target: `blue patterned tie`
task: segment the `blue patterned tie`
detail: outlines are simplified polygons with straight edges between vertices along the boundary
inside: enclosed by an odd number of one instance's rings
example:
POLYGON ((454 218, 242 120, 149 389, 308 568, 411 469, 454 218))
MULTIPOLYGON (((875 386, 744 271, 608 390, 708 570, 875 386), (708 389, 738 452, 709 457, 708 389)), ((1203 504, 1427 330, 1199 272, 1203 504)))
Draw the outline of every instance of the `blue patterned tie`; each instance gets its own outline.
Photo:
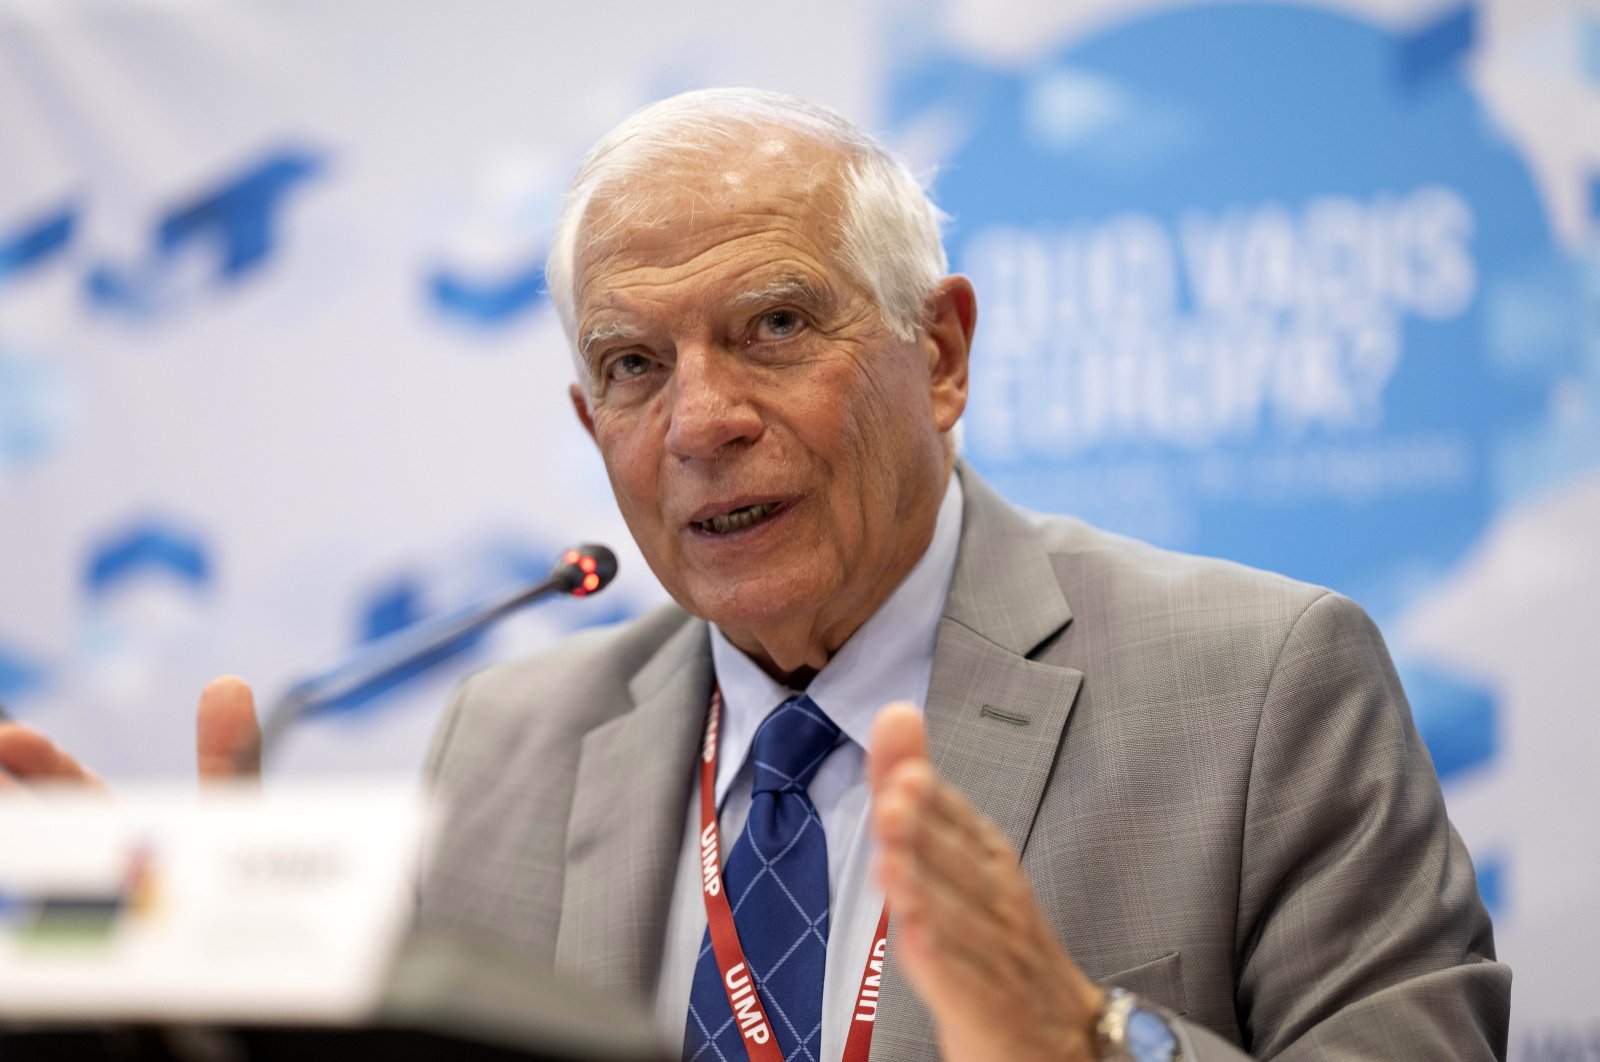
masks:
MULTIPOLYGON (((826 839, 815 808, 805 790, 837 742, 840 730, 807 696, 801 695, 780 705, 762 722, 755 736, 752 753, 755 769, 752 804, 744 827, 728 856, 723 879, 746 960, 786 1062, 814 1062, 820 1050, 823 982, 828 926, 829 885, 826 839)), ((686 1062, 738 1062, 747 1056, 706 931, 694 975, 683 1055, 686 1062)))

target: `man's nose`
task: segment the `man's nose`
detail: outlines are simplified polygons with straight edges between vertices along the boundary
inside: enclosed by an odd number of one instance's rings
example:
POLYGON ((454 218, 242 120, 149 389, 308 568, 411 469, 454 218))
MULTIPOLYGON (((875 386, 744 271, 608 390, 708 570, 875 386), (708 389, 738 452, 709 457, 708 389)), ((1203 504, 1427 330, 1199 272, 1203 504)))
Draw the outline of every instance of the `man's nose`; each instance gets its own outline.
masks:
POLYGON ((760 412, 752 402, 747 367, 732 353, 710 344, 680 347, 677 353, 672 387, 670 419, 666 443, 672 453, 685 458, 709 458, 730 444, 753 441, 764 430, 760 412))

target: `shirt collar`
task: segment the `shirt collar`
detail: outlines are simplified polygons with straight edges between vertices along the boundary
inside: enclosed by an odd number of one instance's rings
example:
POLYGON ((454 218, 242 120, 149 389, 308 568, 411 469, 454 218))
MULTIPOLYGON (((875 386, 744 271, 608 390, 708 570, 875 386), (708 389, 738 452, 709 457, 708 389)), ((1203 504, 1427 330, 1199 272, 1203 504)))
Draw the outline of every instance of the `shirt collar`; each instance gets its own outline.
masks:
MULTIPOLYGON (((906 700, 922 709, 930 680, 938 628, 957 557, 964 506, 960 477, 952 472, 938 513, 933 537, 925 553, 875 613, 847 641, 813 679, 806 692, 851 740, 865 750, 876 714, 889 701, 906 700)), ((724 701, 715 796, 719 805, 742 766, 761 720, 796 692, 775 681, 713 626, 711 637, 714 669, 724 701)))

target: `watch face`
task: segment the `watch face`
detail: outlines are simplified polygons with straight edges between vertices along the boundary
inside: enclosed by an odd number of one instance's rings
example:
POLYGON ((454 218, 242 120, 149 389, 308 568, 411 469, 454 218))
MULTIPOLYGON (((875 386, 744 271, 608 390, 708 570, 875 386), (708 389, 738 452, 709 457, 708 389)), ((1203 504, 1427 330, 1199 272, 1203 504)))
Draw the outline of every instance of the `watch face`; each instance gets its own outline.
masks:
POLYGON ((1171 1062, 1177 1055, 1177 1041, 1175 1035, 1163 1019, 1149 1011, 1136 1007, 1129 1013, 1125 1035, 1129 1055, 1138 1062, 1171 1062))

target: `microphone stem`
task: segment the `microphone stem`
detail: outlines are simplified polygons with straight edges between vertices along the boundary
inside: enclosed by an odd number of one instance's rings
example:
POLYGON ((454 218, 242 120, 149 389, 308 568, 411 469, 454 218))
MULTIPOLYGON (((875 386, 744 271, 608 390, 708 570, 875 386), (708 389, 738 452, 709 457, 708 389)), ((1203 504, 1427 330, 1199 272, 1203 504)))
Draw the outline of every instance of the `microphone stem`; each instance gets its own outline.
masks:
POLYGON ((422 627, 402 630, 378 643, 350 663, 340 665, 291 688, 272 707, 262 722, 260 750, 263 762, 280 747, 283 734, 306 712, 351 694, 368 685, 388 677, 432 653, 489 626, 506 615, 550 593, 569 591, 572 585, 571 573, 560 570, 543 582, 509 592, 501 597, 422 627))

